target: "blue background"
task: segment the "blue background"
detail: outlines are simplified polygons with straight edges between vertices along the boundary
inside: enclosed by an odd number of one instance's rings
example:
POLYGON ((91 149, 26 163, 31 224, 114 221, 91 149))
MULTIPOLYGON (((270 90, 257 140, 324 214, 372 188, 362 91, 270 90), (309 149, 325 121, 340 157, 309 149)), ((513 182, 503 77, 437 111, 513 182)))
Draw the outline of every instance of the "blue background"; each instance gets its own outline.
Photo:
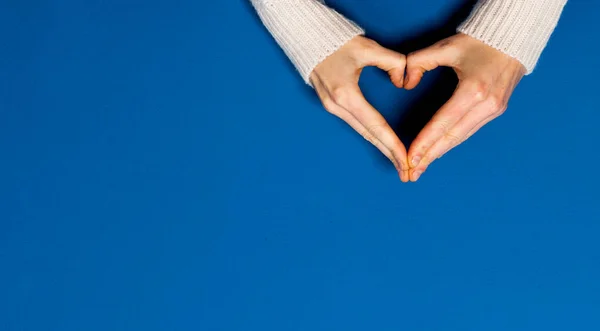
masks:
MULTIPOLYGON (((430 168, 418 184, 402 184, 373 148, 339 120, 324 111, 245 1, 73 1, 1 1, 0 9, 0 330, 600 330, 600 232, 598 131, 597 53, 599 1, 571 1, 534 74, 525 78, 514 93, 508 112, 430 168)), ((396 0, 358 1, 330 1, 373 34, 390 42, 413 36, 451 12, 459 0, 400 1, 396 0)), ((391 120, 424 88, 410 93, 396 89, 374 70, 368 70, 361 82, 371 102, 391 120)))

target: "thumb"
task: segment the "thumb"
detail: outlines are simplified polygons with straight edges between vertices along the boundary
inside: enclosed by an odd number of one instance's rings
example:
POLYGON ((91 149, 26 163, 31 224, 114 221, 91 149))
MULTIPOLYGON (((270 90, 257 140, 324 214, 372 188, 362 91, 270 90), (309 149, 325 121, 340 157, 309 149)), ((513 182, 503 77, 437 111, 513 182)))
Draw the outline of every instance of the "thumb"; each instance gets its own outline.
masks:
POLYGON ((456 50, 450 46, 446 39, 429 47, 423 49, 409 54, 407 58, 407 74, 405 88, 408 89, 413 89, 419 84, 425 72, 433 70, 440 66, 455 67, 458 57, 456 50))
POLYGON ((404 84, 404 76, 406 64, 406 56, 377 44, 373 44, 368 51, 364 53, 365 66, 374 66, 387 72, 393 84, 398 88, 402 88, 404 84))

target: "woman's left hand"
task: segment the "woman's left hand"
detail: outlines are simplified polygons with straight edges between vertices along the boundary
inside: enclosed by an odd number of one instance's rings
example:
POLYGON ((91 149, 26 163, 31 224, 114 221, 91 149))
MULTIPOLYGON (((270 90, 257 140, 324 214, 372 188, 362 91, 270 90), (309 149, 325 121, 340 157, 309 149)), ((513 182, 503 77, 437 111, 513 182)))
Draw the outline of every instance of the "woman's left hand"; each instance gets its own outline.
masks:
POLYGON ((387 72, 395 86, 399 88, 403 87, 405 67, 406 63, 405 56, 385 48, 370 39, 358 35, 328 57, 313 70, 310 79, 322 102, 327 111, 343 120, 366 139, 379 149, 395 166, 403 182, 409 181, 407 154, 405 147, 380 113, 366 101, 358 85, 360 75, 364 67, 375 66, 387 72))

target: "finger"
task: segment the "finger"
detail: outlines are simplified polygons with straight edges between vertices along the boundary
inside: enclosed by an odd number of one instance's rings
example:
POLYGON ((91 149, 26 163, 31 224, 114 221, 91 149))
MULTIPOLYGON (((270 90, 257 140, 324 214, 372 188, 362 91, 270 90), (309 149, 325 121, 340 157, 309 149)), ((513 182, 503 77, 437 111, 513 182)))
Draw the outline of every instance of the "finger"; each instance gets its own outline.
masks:
POLYGON ((349 103, 343 106, 377 139, 383 143, 390 151, 396 161, 400 166, 402 172, 406 172, 410 169, 407 160, 407 153, 405 147, 384 118, 373 106, 368 103, 360 91, 358 89, 356 97, 351 99, 349 103))
POLYGON ((450 150, 470 138, 470 137, 484 126, 501 115, 506 109, 506 105, 499 104, 492 99, 488 99, 480 104, 463 118, 455 127, 456 135, 460 136, 458 143, 449 146, 446 150, 439 154, 436 158, 440 158, 450 150))
POLYGON ((473 134, 482 127, 498 116, 497 114, 490 110, 486 103, 482 102, 474 108, 466 115, 428 150, 420 164, 410 174, 411 179, 416 181, 421 174, 428 168, 431 163, 445 154, 466 140, 473 134))
POLYGON ((408 171, 402 169, 399 163, 393 155, 392 151, 370 132, 356 117, 343 107, 333 102, 326 100, 331 100, 331 98, 325 96, 326 93, 320 80, 317 79, 313 81, 316 90, 324 104, 326 109, 331 113, 341 119, 349 125, 365 139, 372 144, 393 163, 400 175, 400 179, 404 182, 408 182, 409 178, 408 171))
POLYGON ((375 66, 382 70, 386 71, 389 75, 392 82, 397 88, 403 88, 404 82, 404 76, 406 64, 406 59, 405 55, 399 53, 386 48, 375 43, 363 53, 364 66, 375 66))
POLYGON ((433 70, 440 66, 454 67, 457 61, 459 55, 457 50, 453 47, 448 39, 445 39, 429 47, 412 53, 407 56, 407 64, 406 69, 407 75, 405 85, 404 87, 409 90, 415 88, 421 80, 425 72, 433 70))
POLYGON ((398 172, 401 176, 401 180, 405 182, 408 181, 408 174, 406 171, 402 171, 401 167, 395 159, 391 151, 378 139, 357 120, 354 116, 345 109, 341 107, 337 106, 338 107, 332 107, 336 110, 329 111, 333 114, 344 121, 358 133, 366 140, 372 144, 393 163, 398 172))
POLYGON ((457 123, 474 107, 481 102, 484 97, 485 93, 473 92, 472 84, 466 83, 460 83, 453 95, 440 109, 417 136, 411 146, 408 155, 411 168, 416 168, 422 161, 428 150, 440 139, 449 133, 450 129, 457 123))
POLYGON ((463 142, 467 140, 474 134, 478 131, 484 126, 497 117, 496 115, 490 115, 487 117, 479 123, 473 128, 465 135, 460 143, 462 144, 463 142))

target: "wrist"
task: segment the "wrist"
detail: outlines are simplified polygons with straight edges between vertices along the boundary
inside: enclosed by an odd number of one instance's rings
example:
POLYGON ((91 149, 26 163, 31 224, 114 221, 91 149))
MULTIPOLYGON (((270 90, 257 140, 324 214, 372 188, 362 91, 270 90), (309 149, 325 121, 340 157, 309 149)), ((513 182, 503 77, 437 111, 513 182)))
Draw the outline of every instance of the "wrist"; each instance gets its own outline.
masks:
POLYGON ((253 2, 263 22, 293 63, 305 81, 309 83, 310 74, 318 64, 356 36, 364 34, 363 30, 353 22, 345 18, 334 10, 315 0, 254 0, 253 2))
POLYGON ((538 0, 520 1, 489 0, 478 2, 468 19, 459 26, 457 30, 479 40, 488 45, 520 61, 526 69, 526 74, 532 72, 558 21, 566 0, 538 0))

